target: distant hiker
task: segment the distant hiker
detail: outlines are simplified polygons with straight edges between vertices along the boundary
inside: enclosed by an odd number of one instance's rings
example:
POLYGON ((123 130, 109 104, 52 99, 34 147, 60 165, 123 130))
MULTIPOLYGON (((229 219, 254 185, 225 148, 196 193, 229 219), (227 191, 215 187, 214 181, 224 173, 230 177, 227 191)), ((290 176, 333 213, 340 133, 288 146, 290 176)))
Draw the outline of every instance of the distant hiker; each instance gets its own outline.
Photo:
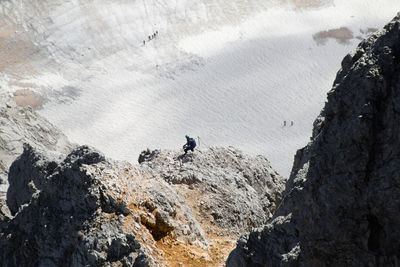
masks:
POLYGON ((155 34, 158 35, 158 31, 156 31, 155 34))
POLYGON ((286 126, 286 121, 284 121, 283 124, 283 126, 286 126))
POLYGON ((144 46, 146 42, 144 41, 146 40, 143 40, 143 44, 144 46))
POLYGON ((149 42, 151 40, 151 36, 149 34, 148 38, 149 42))
POLYGON ((293 120, 292 122, 291 120, 291 126, 295 125, 294 124, 293 120))
POLYGON ((187 141, 185 145, 184 144, 183 148, 185 152, 186 155, 187 153, 187 151, 190 150, 193 152, 195 147, 196 147, 196 142, 194 138, 190 138, 189 135, 185 135, 187 141))

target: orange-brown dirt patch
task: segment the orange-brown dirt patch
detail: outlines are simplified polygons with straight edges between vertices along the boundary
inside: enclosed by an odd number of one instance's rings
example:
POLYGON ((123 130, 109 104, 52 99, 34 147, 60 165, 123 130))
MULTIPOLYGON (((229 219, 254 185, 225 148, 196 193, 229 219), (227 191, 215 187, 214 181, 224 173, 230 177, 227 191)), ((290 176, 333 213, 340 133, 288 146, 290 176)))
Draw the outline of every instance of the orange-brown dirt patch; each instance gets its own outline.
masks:
POLYGON ((41 96, 36 95, 33 91, 26 89, 22 89, 24 90, 17 90, 14 94, 14 100, 18 106, 26 107, 28 106, 34 108, 32 109, 36 109, 39 107, 43 104, 43 97, 41 96))
POLYGON ((337 29, 332 29, 325 31, 323 31, 319 32, 313 36, 314 40, 315 40, 319 43, 324 43, 327 39, 332 38, 337 40, 338 42, 343 44, 348 42, 348 41, 354 37, 352 32, 347 28, 346 27, 342 27, 337 29))
POLYGON ((195 245, 191 245, 187 243, 181 242, 169 236, 161 240, 156 243, 157 248, 164 252, 161 261, 168 266, 186 266, 194 267, 201 266, 208 266, 212 267, 221 266, 225 266, 225 262, 229 254, 236 247, 236 241, 240 235, 229 232, 229 230, 221 228, 212 223, 212 216, 201 211, 198 205, 198 199, 200 199, 203 191, 201 187, 196 188, 195 193, 185 185, 180 185, 177 191, 179 194, 191 208, 196 219, 200 223, 208 241, 211 243, 208 249, 203 249, 195 245))
POLYGON ((318 8, 329 5, 333 3, 333 0, 282 0, 280 1, 284 4, 288 4, 295 5, 293 6, 297 9, 303 9, 318 8))
MULTIPOLYGON (((107 185, 108 193, 112 194, 116 202, 125 202, 130 212, 128 216, 123 216, 123 220, 120 226, 123 231, 133 233, 142 245, 142 249, 156 260, 159 266, 186 267, 212 267, 225 266, 225 262, 230 252, 235 248, 237 239, 239 234, 230 232, 229 229, 222 229, 213 223, 212 216, 202 211, 199 205, 198 196, 204 194, 201 186, 191 188, 187 185, 176 185, 176 190, 181 197, 191 209, 204 232, 207 242, 209 246, 195 242, 186 242, 173 231, 159 239, 155 238, 151 230, 142 217, 154 215, 157 209, 153 210, 146 206, 147 202, 153 199, 146 189, 146 184, 153 176, 137 170, 129 164, 119 175, 112 177, 105 174, 103 180, 107 185), (112 186, 113 182, 118 186, 112 186)), ((104 217, 107 221, 118 221, 119 219, 115 213, 108 214, 102 213, 104 217)), ((178 215, 175 222, 183 224, 188 223, 178 215)))
POLYGON ((225 261, 229 252, 233 250, 235 246, 235 240, 230 240, 223 237, 219 237, 212 240, 209 249, 205 250, 195 245, 188 244, 169 237, 166 237, 159 241, 158 241, 156 245, 159 250, 163 251, 163 257, 162 261, 166 266, 177 267, 185 266, 186 267, 210 266, 211 267, 224 266, 225 261))
POLYGON ((34 74, 35 72, 31 64, 33 58, 40 50, 34 45, 30 39, 30 33, 15 26, 12 26, 0 21, 0 72, 4 72, 17 75, 17 76, 25 74, 34 74))
POLYGON ((30 88, 34 87, 34 84, 32 83, 26 83, 17 81, 13 81, 8 84, 11 86, 16 86, 22 88, 30 88))

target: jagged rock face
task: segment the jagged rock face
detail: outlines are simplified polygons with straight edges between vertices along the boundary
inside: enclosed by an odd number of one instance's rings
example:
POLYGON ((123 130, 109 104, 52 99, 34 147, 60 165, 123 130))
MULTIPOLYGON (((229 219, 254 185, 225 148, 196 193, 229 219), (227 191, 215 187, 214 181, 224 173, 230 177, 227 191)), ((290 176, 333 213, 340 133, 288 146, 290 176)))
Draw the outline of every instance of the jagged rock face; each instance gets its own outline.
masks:
MULTIPOLYGON (((21 186, 11 181, 9 195, 13 200, 10 208, 13 213, 17 212, 15 216, 3 228, 0 235, 0 262, 5 266, 99 266, 107 262, 113 262, 118 260, 127 264, 138 264, 138 266, 147 266, 149 262, 140 249, 140 244, 134 236, 115 226, 115 221, 101 215, 101 206, 108 204, 103 201, 103 193, 102 182, 89 174, 86 168, 93 165, 104 161, 104 157, 98 152, 86 147, 81 147, 75 150, 60 164, 54 164, 48 161, 45 156, 33 150, 29 145, 25 145, 23 155, 14 162, 10 172, 10 180, 21 178, 32 169, 32 175, 36 174, 36 178, 31 181, 27 180, 22 181, 32 184, 32 187, 19 187, 20 192, 13 190, 14 186, 21 186), (31 196, 28 204, 26 201, 29 195, 31 196), (14 208, 20 204, 18 212, 14 208), (32 194, 32 188, 36 188, 32 194)), ((106 205, 109 212, 119 213, 119 209, 111 205, 106 205)))
POLYGON ((23 153, 10 167, 7 203, 14 217, 7 217, 0 209, 0 262, 5 266, 173 266, 181 264, 193 266, 218 266, 222 264, 239 234, 265 222, 280 201, 284 180, 270 166, 264 157, 249 157, 232 148, 227 149, 217 148, 200 150, 180 158, 178 152, 168 151, 151 152, 140 165, 133 166, 129 163, 107 160, 98 152, 86 146, 75 149, 61 162, 25 143, 23 153))
POLYGON ((6 95, 0 94, 0 102, 4 103, 0 108, 0 203, 5 197, 8 186, 7 179, 9 168, 14 160, 23 152, 23 143, 28 143, 33 146, 41 149, 53 152, 53 157, 59 161, 61 157, 65 157, 71 150, 74 146, 67 140, 66 136, 62 133, 45 119, 40 116, 29 107, 18 107, 12 99, 6 95))
POLYGON ((10 172, 14 174, 9 181, 11 186, 8 189, 6 202, 12 215, 15 215, 23 205, 30 202, 33 194, 40 192, 43 186, 47 181, 47 179, 55 170, 59 162, 54 161, 50 161, 42 156, 41 154, 36 153, 30 145, 26 144, 24 146, 24 152, 14 164, 12 164, 10 172))
POLYGON ((271 216, 280 202, 284 185, 284 179, 272 169, 267 159, 261 156, 251 157, 234 148, 212 148, 205 150, 196 150, 196 152, 178 156, 176 152, 168 151, 162 152, 143 153, 139 160, 144 159, 144 153, 152 160, 143 160, 142 168, 150 168, 155 176, 159 176, 177 189, 178 194, 185 199, 192 199, 194 208, 200 213, 210 215, 210 220, 223 229, 228 229, 239 234, 264 224, 271 216))
POLYGON ((312 142, 297 153, 284 200, 271 221, 267 226, 242 237, 227 261, 227 266, 397 266, 400 258, 400 232, 398 228, 400 224, 400 174, 400 137, 400 19, 398 15, 382 32, 362 42, 356 50, 345 57, 332 89, 328 95, 328 101, 319 118, 315 121, 312 142))

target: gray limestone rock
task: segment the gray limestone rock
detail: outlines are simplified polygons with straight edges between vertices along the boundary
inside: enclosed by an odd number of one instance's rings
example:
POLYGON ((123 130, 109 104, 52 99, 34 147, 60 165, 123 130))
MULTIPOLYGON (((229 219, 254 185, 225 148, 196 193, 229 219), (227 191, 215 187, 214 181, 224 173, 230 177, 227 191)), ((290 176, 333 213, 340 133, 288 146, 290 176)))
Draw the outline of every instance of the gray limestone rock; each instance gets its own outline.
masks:
POLYGON ((297 152, 291 175, 286 188, 286 195, 271 221, 264 228, 251 232, 240 239, 227 261, 227 266, 398 266, 400 258, 400 205, 400 137, 400 15, 393 19, 382 31, 361 42, 357 49, 345 57, 332 89, 328 94, 328 102, 315 122, 311 143, 297 152))
POLYGON ((62 160, 55 159, 52 154, 25 144, 23 153, 15 160, 10 169, 7 203, 12 216, 3 211, 4 203, 0 205, 0 262, 7 266, 169 266, 163 257, 170 246, 186 247, 205 252, 194 257, 212 260, 206 253, 211 246, 218 252, 218 244, 224 244, 233 236, 265 223, 280 201, 285 181, 274 171, 263 156, 251 157, 233 148, 214 148, 197 151, 182 158, 175 151, 158 151, 156 157, 149 157, 138 166, 105 158, 100 152, 86 146, 76 148, 62 160), (219 236, 229 235, 225 240, 219 236))
POLYGON ((161 177, 172 186, 176 188, 178 193, 184 198, 191 195, 195 196, 195 205, 200 213, 209 215, 211 221, 222 228, 239 234, 252 228, 261 226, 271 217, 281 200, 285 180, 273 170, 266 158, 261 156, 251 157, 232 147, 226 148, 212 147, 208 149, 202 149, 186 155, 181 155, 173 151, 165 151, 157 152, 157 156, 141 163, 142 168, 151 170, 152 175, 161 177))
POLYGON ((10 176, 9 182, 10 186, 7 195, 7 204, 12 215, 18 212, 18 209, 31 200, 33 194, 40 192, 44 183, 46 183, 46 179, 53 173, 58 163, 53 160, 50 161, 38 153, 36 153, 30 145, 26 143, 24 146, 24 153, 10 166, 10 172, 14 174, 10 176))
MULTIPOLYGON (((125 266, 132 266, 138 263, 140 267, 150 265, 151 260, 143 254, 140 244, 132 234, 127 232, 122 229, 118 219, 108 219, 101 216, 101 207, 108 204, 103 202, 102 182, 87 172, 86 168, 101 163, 106 159, 100 153, 86 146, 82 146, 72 151, 63 162, 56 163, 28 145, 24 145, 24 152, 12 165, 9 176, 10 182, 7 202, 14 217, 9 219, 6 224, 1 224, 2 229, 0 237, 0 261, 3 266, 98 266, 108 263, 125 261, 125 266), (136 253, 134 258, 130 253, 136 253)), ((108 213, 116 213, 120 212, 112 205, 108 205, 108 213)))
POLYGON ((152 151, 149 149, 142 151, 140 155, 139 154, 138 162, 141 163, 146 161, 150 161, 156 157, 157 157, 160 152, 159 150, 154 150, 152 151))
POLYGON ((23 151, 23 144, 26 143, 43 151, 48 151, 47 154, 52 154, 51 157, 58 161, 67 154, 76 146, 70 143, 65 136, 55 127, 29 107, 18 107, 10 97, 0 92, 0 102, 5 104, 0 106, 0 199, 5 199, 8 186, 8 177, 9 169, 12 163, 23 151))

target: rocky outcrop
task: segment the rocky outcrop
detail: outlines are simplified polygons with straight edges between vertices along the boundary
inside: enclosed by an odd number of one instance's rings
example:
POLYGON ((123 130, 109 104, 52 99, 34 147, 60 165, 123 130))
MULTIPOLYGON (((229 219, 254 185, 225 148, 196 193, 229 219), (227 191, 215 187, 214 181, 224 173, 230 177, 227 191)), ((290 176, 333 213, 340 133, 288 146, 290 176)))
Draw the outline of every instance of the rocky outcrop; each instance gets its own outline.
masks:
POLYGON ((0 96, 0 102, 3 103, 0 107, 0 204, 5 199, 8 186, 7 178, 9 169, 12 163, 23 151, 23 143, 28 143, 34 147, 51 152, 53 158, 59 161, 74 147, 60 131, 46 120, 40 116, 30 107, 19 107, 9 96, 2 93, 0 96))
POLYGON ((54 172, 58 164, 56 160, 49 160, 38 153, 28 144, 24 144, 24 152, 12 166, 10 171, 13 175, 9 178, 10 186, 7 195, 6 202, 12 215, 15 215, 23 205, 29 203, 31 200, 33 195, 39 193, 47 182, 47 178, 54 172))
POLYGON ((239 234, 261 225, 271 217, 281 199, 284 186, 284 179, 272 169, 267 159, 261 156, 251 157, 232 147, 227 148, 212 148, 205 150, 198 150, 194 153, 189 153, 185 155, 179 155, 174 151, 154 152, 148 153, 150 161, 143 161, 141 167, 152 171, 154 176, 159 176, 174 187, 182 198, 193 201, 192 207, 200 214, 209 216, 209 220, 221 228, 239 234))
POLYGON ((120 162, 107 159, 99 152, 86 146, 76 148, 62 161, 46 152, 25 144, 23 153, 11 166, 9 176, 9 188, 7 196, 7 204, 13 216, 9 218, 0 211, 0 262, 5 266, 171 266, 182 264, 193 266, 221 266, 240 233, 265 223, 280 201, 284 180, 270 166, 264 157, 250 157, 233 148, 214 148, 196 151, 185 156, 173 151, 149 151, 140 165, 134 166, 127 162, 120 162))
POLYGON ((84 146, 78 148, 70 153, 64 161, 58 164, 50 160, 44 155, 36 151, 29 145, 25 145, 23 154, 13 164, 10 171, 10 186, 7 202, 15 217, 10 220, 4 228, 0 236, 0 262, 5 266, 99 266, 105 263, 120 262, 136 266, 148 266, 151 262, 140 248, 139 242, 133 234, 123 230, 118 215, 128 213, 125 207, 107 193, 105 181, 89 172, 92 167, 105 161, 104 157, 99 152, 84 146), (27 175, 33 179, 23 179, 27 175), (15 184, 13 180, 21 180, 15 184))
POLYGON ((293 169, 286 190, 286 196, 272 219, 264 228, 253 231, 239 239, 237 246, 227 261, 227 266, 398 266, 400 258, 400 232, 398 228, 400 221, 400 177, 399 173, 400 161, 400 14, 379 33, 362 42, 355 51, 345 57, 332 89, 328 95, 328 102, 314 124, 312 139, 309 145, 297 152, 293 169))

